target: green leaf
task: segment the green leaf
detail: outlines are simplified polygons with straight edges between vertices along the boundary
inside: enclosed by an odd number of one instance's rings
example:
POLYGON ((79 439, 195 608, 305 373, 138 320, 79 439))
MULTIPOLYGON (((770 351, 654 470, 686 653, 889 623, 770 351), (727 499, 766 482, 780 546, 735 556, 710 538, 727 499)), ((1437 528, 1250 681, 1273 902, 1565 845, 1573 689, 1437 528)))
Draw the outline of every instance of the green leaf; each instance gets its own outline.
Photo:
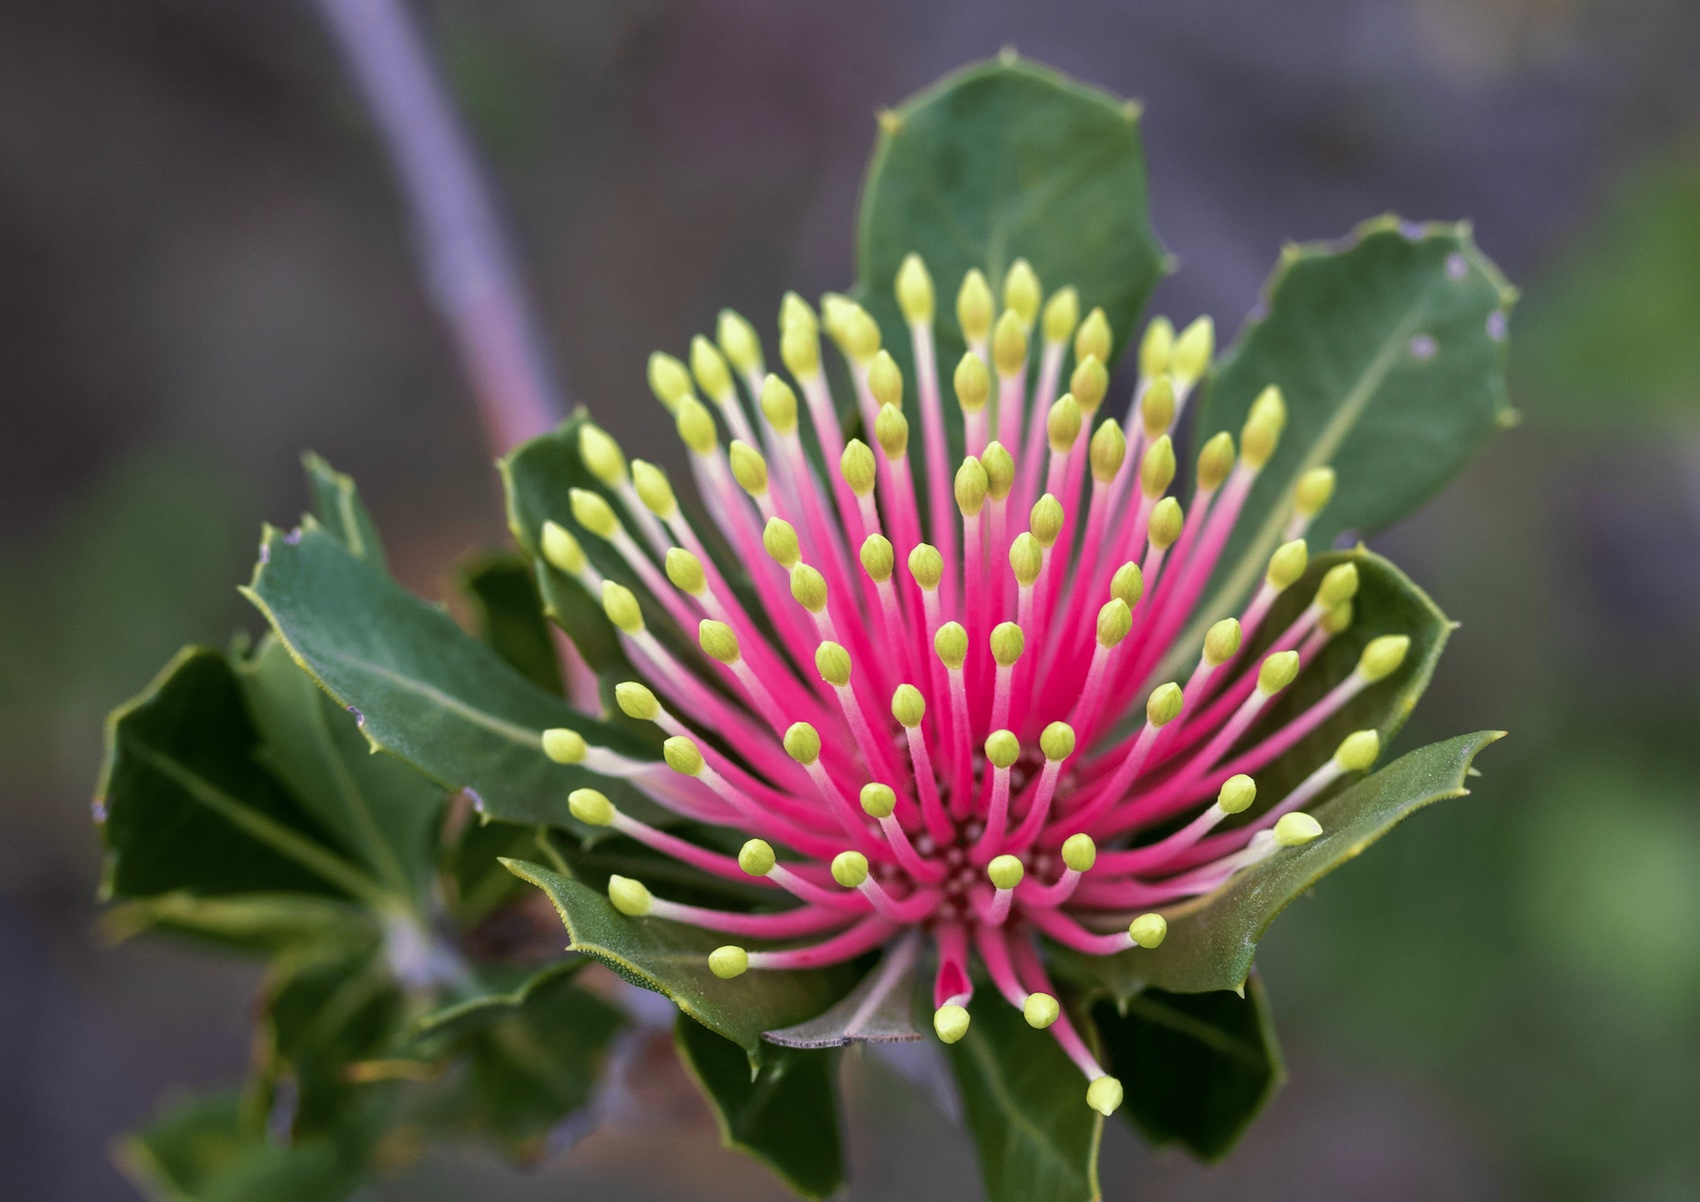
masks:
POLYGON ((540 968, 497 966, 480 971, 485 990, 460 999, 417 1020, 413 1027, 414 1038, 421 1040, 462 1036, 509 1017, 532 1001, 535 994, 549 991, 557 983, 571 979, 589 963, 587 958, 575 956, 553 962, 540 968))
POLYGON ((583 884, 535 863, 504 861, 517 876, 543 889, 555 906, 569 934, 569 948, 598 959, 628 981, 671 998, 684 1013, 743 1048, 753 1065, 778 1051, 761 1040, 763 1031, 789 1026, 821 1013, 850 989, 854 975, 846 968, 791 972, 753 971, 731 980, 717 979, 707 967, 708 952, 729 941, 724 935, 655 918, 631 919, 616 912, 605 897, 583 884))
POLYGON ((101 933, 115 943, 152 930, 186 935, 225 950, 273 953, 296 944, 343 937, 351 926, 357 929, 370 922, 367 910, 323 896, 286 893, 258 893, 199 897, 187 892, 177 891, 115 904, 100 917, 101 933))
POLYGON ((310 452, 302 457, 315 514, 323 526, 356 556, 367 560, 380 570, 387 570, 386 558, 376 526, 359 495, 352 478, 335 470, 320 456, 310 452))
POLYGON ((675 1024, 675 1040, 681 1059, 698 1084, 715 1115, 724 1145, 748 1154, 771 1168, 785 1183, 805 1198, 822 1199, 836 1192, 844 1183, 837 1088, 838 1051, 785 1049, 770 1052, 753 1072, 746 1054, 735 1044, 681 1013, 675 1024))
POLYGON ((293 655, 338 702, 359 711, 367 741, 404 759, 446 787, 473 789, 490 816, 525 824, 567 824, 566 795, 574 788, 594 785, 637 814, 656 809, 624 782, 608 780, 584 769, 554 764, 541 753, 541 731, 551 727, 571 727, 593 743, 635 756, 646 755, 645 746, 622 731, 588 717, 528 681, 491 650, 461 630, 444 611, 419 600, 309 520, 296 535, 266 529, 261 561, 245 594, 260 608, 293 655))
POLYGON ((1190 656, 1208 623, 1222 616, 1255 585, 1289 518, 1292 487, 1305 470, 1329 464, 1337 471, 1337 492, 1307 532, 1312 549, 1329 547, 1344 530, 1369 535, 1408 515, 1428 499, 1500 430, 1516 421, 1506 395, 1504 323, 1517 293, 1475 246, 1466 225, 1410 225, 1386 216, 1363 224, 1343 245, 1321 244, 1287 248, 1266 288, 1263 304, 1218 367, 1196 427, 1201 438, 1226 429, 1237 437, 1252 403, 1266 385, 1280 386, 1288 404, 1288 421, 1275 455, 1260 474, 1216 575, 1214 587, 1182 645, 1190 656))
POLYGON ((230 1092, 193 1099, 173 1107, 139 1132, 126 1136, 117 1147, 116 1160, 139 1189, 157 1202, 336 1202, 351 1195, 360 1184, 361 1167, 330 1139, 315 1139, 291 1147, 270 1142, 261 1126, 246 1117, 240 1095, 230 1092))
POLYGON ((890 947, 882 960, 850 993, 821 1015, 802 1023, 763 1033, 767 1041, 791 1048, 815 1049, 837 1047, 859 1042, 905 1042, 923 1039, 912 1020, 916 992, 914 965, 920 946, 918 933, 912 933, 890 947))
POLYGON ((535 573, 528 561, 514 554, 488 554, 467 567, 462 574, 462 586, 477 606, 477 635, 499 655, 534 684, 558 696, 563 690, 560 666, 544 611, 535 573))
POLYGON ((1198 1158, 1213 1162, 1226 1155, 1284 1080, 1284 1069, 1262 981, 1254 974, 1247 983, 1246 997, 1225 990, 1206 993, 1172 993, 1150 988, 1127 1000, 1125 1012, 1106 1000, 1091 1011, 1107 1056, 1106 1068, 1125 1084, 1125 1100, 1120 1113, 1155 1146, 1178 1142, 1198 1158))
POLYGON ((970 1007, 971 1025, 963 1039, 947 1048, 977 1152, 989 1202, 1095 1202, 1101 1195, 1096 1164, 1104 1119, 1086 1103, 1087 1082, 1050 1034, 1029 1027, 1022 1015, 992 989, 980 989, 970 1007))
POLYGON ((1279 912, 1329 872, 1356 856, 1410 814, 1436 801, 1468 794, 1465 782, 1476 754, 1503 734, 1490 731, 1456 737, 1412 751, 1311 811, 1321 824, 1325 833, 1302 847, 1286 850, 1242 872, 1215 892, 1168 909, 1169 935, 1158 949, 1135 949, 1114 956, 1092 957, 1053 948, 1054 958, 1071 979, 1106 990, 1119 1001, 1127 1001, 1148 985, 1184 994, 1243 988, 1250 972, 1257 943, 1279 912))
MULTIPOLYGON (((959 70, 883 117, 861 202, 858 231, 858 287, 861 301, 879 321, 891 351, 909 369, 909 340, 892 292, 897 270, 908 252, 920 253, 934 278, 939 317, 936 328, 944 384, 964 348, 953 314, 955 293, 969 268, 979 267, 996 290, 1011 262, 1025 256, 1047 288, 1078 287, 1082 314, 1103 305, 1120 347, 1166 263, 1149 225, 1144 157, 1137 105, 1075 82, 1048 68, 1008 56, 959 70)), ((960 418, 954 405, 945 405, 947 414, 960 418)))

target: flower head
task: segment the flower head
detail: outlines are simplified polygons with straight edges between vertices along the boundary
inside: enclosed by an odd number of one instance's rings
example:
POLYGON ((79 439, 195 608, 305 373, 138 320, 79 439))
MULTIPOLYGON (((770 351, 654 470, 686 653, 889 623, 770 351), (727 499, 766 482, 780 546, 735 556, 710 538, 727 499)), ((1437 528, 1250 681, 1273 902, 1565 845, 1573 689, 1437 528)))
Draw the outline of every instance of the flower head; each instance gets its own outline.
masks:
POLYGON ((978 979, 1054 1038, 1086 1077, 1085 1101, 1107 1115, 1123 1098, 1059 1003, 1043 950, 1053 943, 1094 956, 1157 948, 1169 933, 1163 910, 1322 833, 1304 807, 1380 754, 1376 732, 1360 730, 1280 797, 1258 798, 1258 777, 1366 688, 1397 670, 1411 645, 1404 631, 1378 632, 1352 674, 1274 730, 1259 719, 1351 621, 1356 567, 1333 567, 1304 605, 1274 606, 1306 574, 1306 526, 1328 504, 1335 480, 1326 465, 1302 475, 1282 515, 1247 512, 1248 496, 1282 436, 1287 407, 1278 388, 1265 389, 1239 431, 1205 431, 1187 509, 1172 493, 1179 470, 1173 432, 1213 356, 1208 318, 1177 331, 1160 317, 1143 334, 1138 385, 1125 420, 1102 414, 1112 336, 1107 318, 1066 286, 1045 299, 1036 272, 1018 260, 996 292, 977 270, 963 280, 954 305, 967 351, 955 365, 936 362, 934 284, 923 262, 912 255, 895 280, 916 379, 910 385, 870 313, 846 297, 827 296, 819 315, 794 294, 781 307, 779 353, 790 379, 767 373, 759 336, 737 315, 722 316, 718 346, 699 338, 685 363, 657 353, 648 377, 687 446, 704 509, 751 578, 753 594, 733 590, 659 468, 624 456, 604 433, 583 426, 584 463, 628 505, 632 531, 596 493, 573 494, 575 520, 616 550, 662 610, 698 643, 705 668, 688 662, 650 632, 637 593, 599 575, 568 532, 552 524, 539 538, 546 557, 597 596, 643 678, 618 685, 618 706, 666 733, 664 767, 631 761, 563 734, 544 737, 547 754, 625 777, 681 816, 734 829, 747 839, 735 857, 639 821, 591 789, 573 794, 572 811, 715 875, 761 882, 795 903, 769 912, 730 912, 670 901, 626 876, 609 881, 610 900, 633 921, 681 921, 727 935, 708 963, 716 977, 829 965, 861 956, 918 927, 934 947, 934 1032, 948 1044, 964 1037, 978 979), (1179 679, 1160 679, 1236 527, 1285 519, 1286 535, 1244 610, 1214 623, 1179 679), (823 370, 822 335, 838 343, 853 383, 861 437, 847 437, 823 370), (952 458, 946 406, 959 409, 966 455, 952 458))

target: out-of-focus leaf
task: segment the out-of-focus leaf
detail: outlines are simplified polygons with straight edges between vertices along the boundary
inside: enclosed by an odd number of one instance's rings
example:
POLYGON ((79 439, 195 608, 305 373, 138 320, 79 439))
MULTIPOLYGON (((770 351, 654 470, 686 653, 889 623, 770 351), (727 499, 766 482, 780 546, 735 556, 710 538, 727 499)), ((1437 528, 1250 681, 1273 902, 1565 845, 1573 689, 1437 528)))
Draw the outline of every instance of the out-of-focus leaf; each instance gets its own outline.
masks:
POLYGON ((352 478, 336 470, 319 455, 309 452, 303 458, 314 512, 323 526, 356 556, 367 560, 380 570, 386 570, 386 557, 376 526, 358 493, 352 478))
POLYGON ((1302 847, 1282 850, 1269 859, 1241 872, 1216 891, 1165 911, 1169 924, 1168 938, 1157 949, 1135 949, 1112 956, 1083 956, 1058 948, 1054 955, 1068 976, 1090 987, 1104 988, 1121 1003, 1149 986, 1186 994, 1244 987, 1258 942, 1274 918, 1293 900, 1342 863, 1357 856, 1399 822, 1430 803, 1467 794, 1465 783, 1478 752, 1503 734, 1490 731, 1456 737, 1412 751, 1312 811, 1325 833, 1302 847))
POLYGON ((924 1038, 911 1021, 915 1000, 914 963, 919 950, 919 935, 911 934, 889 948, 879 965, 867 974, 857 987, 826 1012, 801 1024, 763 1033, 767 1041, 791 1048, 813 1049, 839 1047, 858 1042, 909 1042, 924 1038))
POLYGON ((1226 990, 1204 993, 1172 993, 1149 988, 1127 1001, 1124 1012, 1108 1001, 1097 1003, 1092 1013, 1105 1050, 1107 1070, 1122 1081, 1126 1093, 1121 1113, 1155 1146, 1177 1142, 1202 1160, 1217 1160, 1227 1154, 1285 1077, 1272 1017, 1261 981, 1255 974, 1248 980, 1245 998, 1226 990))
POLYGON ((675 1023, 675 1039, 683 1062, 696 1080, 718 1121, 723 1143, 765 1163, 804 1198, 819 1199, 835 1193, 844 1183, 837 1088, 837 1050, 771 1049, 754 1072, 743 1049, 682 1013, 675 1023))
POLYGON ((206 898, 180 891, 122 902, 101 915, 101 933, 115 942, 149 931, 166 931, 204 940, 224 949, 272 953, 294 944, 334 938, 370 922, 369 913, 359 906, 324 896, 287 893, 229 894, 206 898))
POLYGON ((535 969, 498 969, 484 974, 486 990, 460 999, 419 1019, 413 1026, 413 1035, 419 1039, 453 1038, 465 1035, 511 1016, 532 1002, 536 995, 550 993, 556 984, 571 979, 590 962, 584 957, 572 956, 535 969))
POLYGON ((535 572, 526 560, 513 554, 488 555, 465 568, 461 584, 477 606, 477 635, 525 677, 547 691, 559 695, 563 688, 560 666, 544 612, 535 572))
POLYGON ((1095 1202, 1100 1196, 1097 1165, 1103 1118, 1086 1103, 1087 1082, 1049 1033, 1031 1028, 1017 1011, 989 988, 982 988, 970 1006, 971 1022, 967 1035, 947 1049, 979 1160, 989 1202, 1095 1202))
POLYGON ((823 1012, 853 986, 854 975, 844 968, 793 972, 753 971, 731 980, 719 980, 708 968, 708 952, 728 941, 724 935, 656 918, 630 918, 619 914, 605 898, 579 882, 532 862, 505 861, 516 875, 542 889, 549 896, 566 926, 572 950, 594 957, 631 982, 670 997, 684 1013, 744 1049, 752 1065, 779 1051, 761 1040, 763 1031, 789 1026, 823 1012))

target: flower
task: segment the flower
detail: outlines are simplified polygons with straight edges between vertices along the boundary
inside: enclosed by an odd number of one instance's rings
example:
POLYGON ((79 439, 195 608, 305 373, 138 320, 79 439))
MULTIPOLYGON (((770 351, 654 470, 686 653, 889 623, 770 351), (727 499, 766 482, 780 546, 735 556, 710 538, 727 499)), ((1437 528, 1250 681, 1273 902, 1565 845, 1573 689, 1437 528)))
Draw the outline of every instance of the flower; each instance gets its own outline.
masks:
POLYGON ((650 632, 638 593, 597 571, 572 532, 550 521, 539 536, 546 559, 597 595, 642 678, 617 685, 619 708, 665 732, 665 767, 623 757, 563 729, 545 734, 549 757, 626 778, 675 814, 747 836, 735 857, 624 814, 600 790, 577 789, 568 801, 578 821, 615 830, 712 875, 761 882, 797 903, 771 912, 733 912, 666 900, 632 877, 610 878, 609 901, 629 918, 689 923, 731 937, 708 957, 715 977, 825 966, 861 957, 919 928, 934 948, 934 1031, 947 1044, 965 1036, 978 969, 1032 1027, 1048 1029, 1087 1080, 1086 1102, 1107 1116, 1123 1097, 1059 1003, 1043 950, 1051 943, 1094 956, 1157 948, 1168 934, 1163 908, 1217 888, 1239 871, 1318 837, 1322 828, 1303 808, 1380 754, 1378 733, 1363 729, 1248 822, 1260 776, 1357 695, 1401 666, 1412 643, 1406 631, 1377 631, 1345 680, 1273 731, 1258 720, 1353 619, 1356 565, 1335 565, 1284 629, 1268 629, 1276 600, 1306 574, 1306 529, 1333 494, 1334 473, 1321 465, 1300 476, 1285 516, 1245 512, 1251 487, 1281 439, 1287 408, 1278 388, 1264 390, 1238 433, 1217 431, 1202 443, 1188 510, 1171 493, 1178 472, 1173 430, 1213 359, 1213 327, 1204 317, 1179 332, 1158 317, 1139 344, 1137 387, 1125 422, 1101 415, 1113 335, 1102 308, 1080 319, 1077 290, 1065 286, 1043 303, 1038 275, 1019 259, 1002 280, 1002 313, 983 274, 970 270, 956 297, 964 353, 950 377, 968 454, 949 463, 930 274, 912 254, 895 281, 915 370, 920 436, 911 438, 903 374, 870 312, 846 297, 827 295, 819 314, 793 293, 781 305, 779 353, 794 384, 768 372, 755 328, 729 310, 685 362, 657 353, 648 380, 685 440, 703 507, 753 581, 750 597, 731 588, 659 467, 626 456, 603 430, 581 426, 583 462, 630 510, 632 530, 599 491, 572 492, 576 525, 611 544, 658 607, 699 642, 707 677, 650 632), (1285 519, 1286 534, 1243 612, 1212 624, 1185 679, 1159 679, 1237 525, 1285 519), (865 439, 845 437, 822 364, 822 327, 845 354, 865 439), (804 408, 822 461, 836 469, 823 480, 804 445, 804 408))

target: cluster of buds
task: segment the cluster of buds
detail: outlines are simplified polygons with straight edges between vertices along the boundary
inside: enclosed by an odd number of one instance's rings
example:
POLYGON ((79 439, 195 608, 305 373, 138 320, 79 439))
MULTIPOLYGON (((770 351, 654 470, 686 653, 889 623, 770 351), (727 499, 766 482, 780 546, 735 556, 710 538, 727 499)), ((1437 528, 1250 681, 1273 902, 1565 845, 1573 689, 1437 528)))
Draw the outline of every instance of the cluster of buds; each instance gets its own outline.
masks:
POLYGON ((648 379, 688 449, 704 511, 751 576, 757 611, 727 582, 659 467, 627 458, 604 431, 582 426, 582 460, 628 512, 624 521, 601 491, 574 491, 571 512, 579 528, 609 542, 661 611, 699 640, 711 681, 650 632, 636 593, 597 571, 572 533, 552 521, 540 533, 545 558, 598 597, 643 678, 617 686, 622 711, 665 731, 665 766, 628 759, 561 729, 543 739, 549 757, 625 778, 674 813, 749 836, 735 857, 627 816, 595 789, 574 791, 570 810, 713 875, 760 883, 789 904, 743 913, 664 900, 634 878, 611 878, 609 900, 633 920, 682 922, 729 936, 708 960, 716 977, 823 966, 861 957, 918 927, 933 947, 934 1031, 946 1043, 965 1036, 972 994, 987 982, 1034 1027, 1048 1029, 1087 1080, 1086 1102, 1109 1115, 1123 1097, 1061 1007, 1042 951, 1048 941, 1094 956, 1158 947, 1168 932, 1161 910, 1322 833, 1305 806, 1379 755, 1377 733, 1359 730, 1285 795, 1252 811, 1261 771, 1404 661, 1411 640, 1395 630, 1369 641, 1353 674, 1274 731, 1258 719, 1352 619, 1358 572, 1349 562, 1327 571, 1310 602, 1282 630, 1264 630, 1277 599, 1306 573, 1306 528, 1334 491, 1333 471, 1317 467, 1298 480, 1285 539, 1242 613, 1213 624, 1186 680, 1154 679, 1192 614, 1284 429, 1287 407, 1275 387, 1257 397, 1241 430, 1202 441, 1189 512, 1169 493, 1177 475, 1173 431, 1214 353, 1212 324, 1152 321, 1140 343, 1138 383, 1125 421, 1102 415, 1113 333, 1101 308, 1081 317, 1074 287, 1043 297, 1037 274, 1021 260, 1005 274, 1001 302, 978 270, 963 279, 955 308, 966 350, 950 377, 967 453, 952 467, 936 348, 934 284, 919 257, 909 256, 895 282, 914 364, 918 439, 903 408, 906 381, 869 312, 832 294, 818 311, 793 293, 781 305, 779 353, 790 380, 768 373, 756 329, 730 310, 684 361, 656 353, 648 379), (846 438, 821 362, 823 329, 845 355, 865 438, 846 438), (804 446, 804 411, 823 462, 837 469, 820 476, 804 446))

